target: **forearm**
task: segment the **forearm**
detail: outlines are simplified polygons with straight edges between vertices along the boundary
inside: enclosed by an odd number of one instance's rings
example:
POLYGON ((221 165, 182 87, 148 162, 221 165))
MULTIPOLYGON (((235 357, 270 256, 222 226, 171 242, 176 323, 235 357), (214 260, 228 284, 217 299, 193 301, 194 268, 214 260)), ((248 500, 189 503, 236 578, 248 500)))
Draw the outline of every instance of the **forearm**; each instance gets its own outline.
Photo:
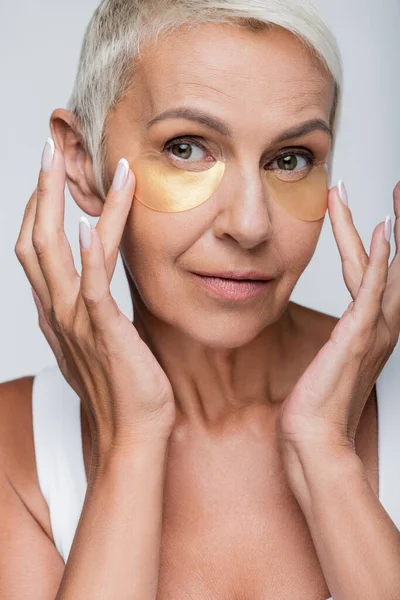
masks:
POLYGON ((77 600, 117 598, 121 600, 133 599, 152 600, 156 598, 159 568, 162 521, 162 507, 167 444, 161 443, 138 445, 132 454, 114 454, 92 469, 84 505, 56 600, 77 600))
POLYGON ((339 451, 333 455, 314 450, 300 452, 293 450, 289 462, 291 466, 287 470, 289 482, 306 518, 326 581, 334 600, 375 600, 379 598, 383 600, 398 600, 400 596, 400 533, 375 494, 369 483, 362 462, 356 454, 350 450, 339 451))

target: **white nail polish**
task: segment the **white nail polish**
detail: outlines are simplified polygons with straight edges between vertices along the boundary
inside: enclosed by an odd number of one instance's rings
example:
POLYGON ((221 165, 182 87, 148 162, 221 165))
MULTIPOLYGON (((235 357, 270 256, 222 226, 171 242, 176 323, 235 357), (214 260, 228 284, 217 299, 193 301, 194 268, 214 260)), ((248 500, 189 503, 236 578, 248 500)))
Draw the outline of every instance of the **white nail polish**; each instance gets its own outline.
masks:
POLYGON ((112 188, 114 191, 118 191, 122 189, 126 182, 129 171, 129 165, 128 161, 123 157, 119 162, 117 166, 112 184, 112 188))
POLYGON ((87 250, 91 245, 91 228, 88 220, 85 216, 81 216, 79 224, 79 239, 82 249, 87 250))
POLYGON ((339 195, 343 203, 347 206, 348 206, 348 198, 347 193, 343 180, 340 179, 338 182, 338 187, 339 195))
POLYGON ((392 228, 392 222, 390 216, 390 214, 388 214, 385 221, 385 237, 387 241, 389 241, 391 236, 392 228))
POLYGON ((51 168, 54 156, 55 146, 53 139, 49 137, 46 142, 43 151, 41 161, 41 167, 43 172, 48 172, 51 168))

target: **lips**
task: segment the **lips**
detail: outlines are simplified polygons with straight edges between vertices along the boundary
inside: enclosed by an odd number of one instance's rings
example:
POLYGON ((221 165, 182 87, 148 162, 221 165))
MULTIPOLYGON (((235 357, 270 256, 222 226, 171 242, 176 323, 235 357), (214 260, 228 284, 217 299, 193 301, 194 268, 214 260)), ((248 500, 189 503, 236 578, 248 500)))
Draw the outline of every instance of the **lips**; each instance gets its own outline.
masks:
POLYGON ((203 277, 211 277, 215 278, 232 280, 243 281, 268 281, 272 279, 272 277, 262 272, 248 271, 246 272, 242 271, 240 272, 215 272, 211 273, 207 272, 194 272, 194 273, 203 277))
POLYGON ((237 301, 242 300, 249 300, 254 298, 265 291, 270 286, 270 280, 252 280, 217 277, 213 276, 206 276, 195 273, 205 288, 211 292, 212 294, 224 299, 237 301))

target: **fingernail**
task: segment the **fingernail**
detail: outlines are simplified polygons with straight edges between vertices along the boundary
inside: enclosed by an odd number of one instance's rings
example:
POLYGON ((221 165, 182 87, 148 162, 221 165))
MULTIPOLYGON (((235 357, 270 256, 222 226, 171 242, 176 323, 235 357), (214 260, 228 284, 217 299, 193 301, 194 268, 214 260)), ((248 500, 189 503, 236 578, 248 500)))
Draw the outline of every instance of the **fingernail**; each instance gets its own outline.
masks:
POLYGON ((112 185, 112 189, 115 191, 121 190, 124 186, 126 182, 129 169, 129 165, 128 161, 123 157, 119 162, 116 169, 112 185))
POLYGON ((79 241, 82 249, 87 250, 91 245, 91 230, 90 225, 88 220, 85 216, 81 216, 79 224, 79 241))
POLYGON ((54 155, 54 151, 55 147, 54 142, 52 138, 48 138, 45 144, 42 155, 41 162, 41 167, 42 171, 47 172, 51 169, 52 164, 54 155))
POLYGON ((343 203, 347 206, 348 206, 348 200, 347 191, 345 187, 344 182, 341 180, 339 180, 338 183, 338 187, 339 195, 343 203))
POLYGON ((392 228, 392 221, 390 217, 390 214, 388 214, 385 221, 385 237, 387 241, 389 241, 391 236, 392 228))

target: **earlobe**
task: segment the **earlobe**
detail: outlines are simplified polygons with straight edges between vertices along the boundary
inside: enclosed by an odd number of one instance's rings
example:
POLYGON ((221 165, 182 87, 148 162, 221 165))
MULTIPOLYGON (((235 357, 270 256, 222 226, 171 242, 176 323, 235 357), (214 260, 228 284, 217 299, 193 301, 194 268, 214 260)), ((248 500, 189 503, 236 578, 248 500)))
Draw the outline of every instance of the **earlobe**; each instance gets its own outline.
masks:
POLYGON ((50 127, 53 139, 56 147, 63 155, 65 160, 67 184, 70 192, 73 198, 82 211, 93 217, 100 216, 103 210, 104 202, 98 193, 93 170, 91 157, 85 149, 81 141, 82 139, 81 130, 76 116, 66 109, 57 109, 53 111, 50 120, 50 127))

